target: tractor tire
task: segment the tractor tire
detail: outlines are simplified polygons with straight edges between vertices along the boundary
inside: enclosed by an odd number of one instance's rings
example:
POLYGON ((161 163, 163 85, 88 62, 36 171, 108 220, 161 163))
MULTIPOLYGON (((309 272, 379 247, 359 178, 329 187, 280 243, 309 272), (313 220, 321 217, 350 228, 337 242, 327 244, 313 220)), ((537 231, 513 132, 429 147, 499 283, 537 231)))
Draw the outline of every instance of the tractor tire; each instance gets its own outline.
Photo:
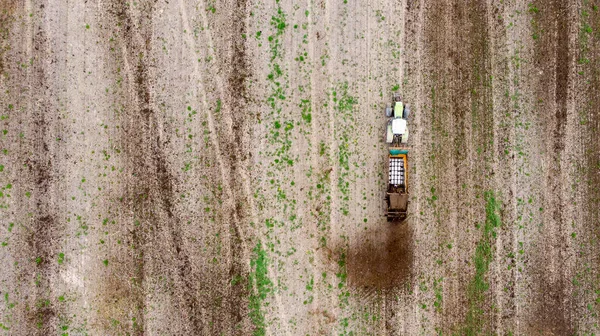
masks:
POLYGON ((403 119, 408 119, 410 112, 410 108, 408 104, 406 104, 404 108, 403 115, 403 119))
POLYGON ((388 117, 388 118, 392 116, 393 113, 393 109, 390 107, 386 107, 385 112, 386 117, 388 117))

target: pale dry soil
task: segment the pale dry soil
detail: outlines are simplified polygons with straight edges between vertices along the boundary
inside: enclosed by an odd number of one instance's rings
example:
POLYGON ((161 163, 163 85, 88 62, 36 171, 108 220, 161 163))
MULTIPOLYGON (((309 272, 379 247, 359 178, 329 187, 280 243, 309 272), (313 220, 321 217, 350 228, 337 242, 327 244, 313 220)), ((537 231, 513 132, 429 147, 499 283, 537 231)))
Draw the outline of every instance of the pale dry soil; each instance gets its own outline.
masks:
POLYGON ((66 1, 0 0, 0 335, 590 335, 599 334, 600 282, 600 1, 594 0, 435 0, 266 0, 106 0, 66 1), (409 169, 410 217, 405 223, 388 223, 383 216, 387 168, 384 108, 397 90, 412 107, 409 169))

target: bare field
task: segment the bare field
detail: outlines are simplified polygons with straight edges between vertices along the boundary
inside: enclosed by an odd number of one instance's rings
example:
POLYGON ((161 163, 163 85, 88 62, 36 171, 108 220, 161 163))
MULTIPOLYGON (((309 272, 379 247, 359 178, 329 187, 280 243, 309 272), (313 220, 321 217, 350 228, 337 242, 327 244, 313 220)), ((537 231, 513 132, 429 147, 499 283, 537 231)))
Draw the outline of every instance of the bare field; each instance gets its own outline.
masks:
POLYGON ((295 1, 211 0, 65 1, 0 0, 0 297, 0 335, 599 335, 600 283, 600 1, 382 0, 319 0, 295 1), (397 90, 412 107, 410 119, 409 219, 403 224, 389 224, 383 216, 387 173, 384 108, 397 90))

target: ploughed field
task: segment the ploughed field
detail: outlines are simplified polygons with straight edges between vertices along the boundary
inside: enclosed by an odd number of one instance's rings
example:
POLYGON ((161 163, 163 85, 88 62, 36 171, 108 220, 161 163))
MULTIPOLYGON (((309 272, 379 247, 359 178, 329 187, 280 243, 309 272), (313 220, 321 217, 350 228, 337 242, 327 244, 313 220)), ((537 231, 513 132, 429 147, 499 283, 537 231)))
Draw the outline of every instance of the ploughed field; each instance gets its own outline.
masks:
POLYGON ((599 333, 600 287, 600 1, 362 0, 255 1, 251 0, 110 0, 66 1, 0 0, 0 335, 591 335, 599 333), (409 167, 410 215, 404 224, 391 224, 383 217, 387 172, 384 107, 398 91, 411 106, 409 167))

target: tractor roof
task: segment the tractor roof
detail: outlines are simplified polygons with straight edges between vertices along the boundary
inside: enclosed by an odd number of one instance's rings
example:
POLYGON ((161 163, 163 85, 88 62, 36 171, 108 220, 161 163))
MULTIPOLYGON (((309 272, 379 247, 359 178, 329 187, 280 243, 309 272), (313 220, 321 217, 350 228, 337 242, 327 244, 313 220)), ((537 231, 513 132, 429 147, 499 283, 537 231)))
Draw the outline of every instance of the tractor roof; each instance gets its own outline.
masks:
POLYGON ((406 119, 396 118, 392 120, 392 130, 393 134, 403 134, 406 132, 407 124, 406 119))

